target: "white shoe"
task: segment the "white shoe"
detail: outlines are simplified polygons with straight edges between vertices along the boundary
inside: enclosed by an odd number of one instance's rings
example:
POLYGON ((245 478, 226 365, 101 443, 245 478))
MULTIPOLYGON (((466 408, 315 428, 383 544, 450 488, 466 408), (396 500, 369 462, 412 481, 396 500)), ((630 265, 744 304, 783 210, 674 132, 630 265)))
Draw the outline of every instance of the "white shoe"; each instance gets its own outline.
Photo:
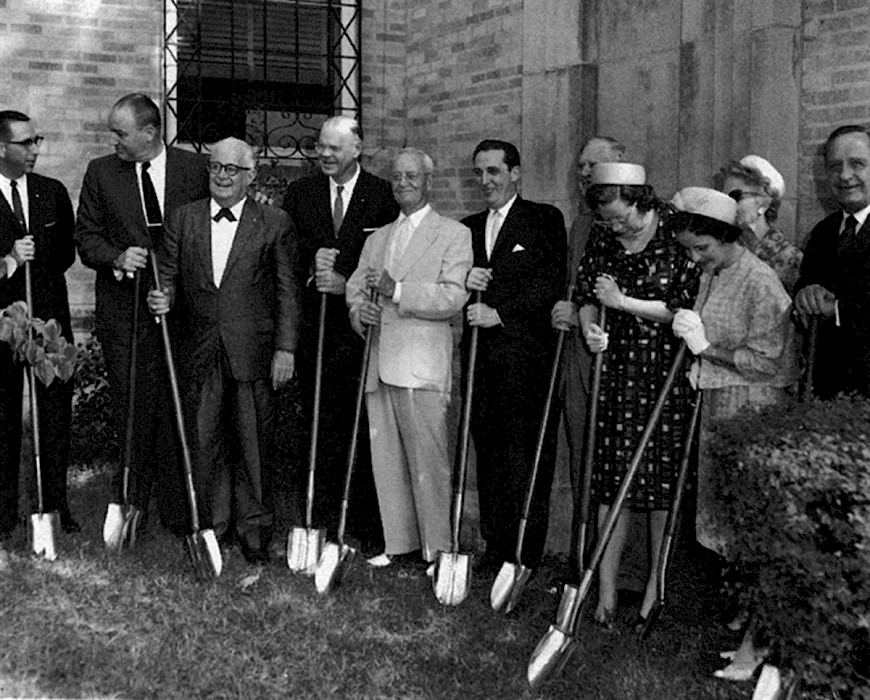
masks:
POLYGON ((765 664, 762 669, 761 673, 753 693, 752 700, 779 700, 782 695, 783 688, 781 675, 778 668, 769 664, 765 664))
POLYGON ((384 553, 371 558, 367 560, 367 564, 372 567, 377 568, 383 568, 392 565, 392 560, 390 556, 384 553))

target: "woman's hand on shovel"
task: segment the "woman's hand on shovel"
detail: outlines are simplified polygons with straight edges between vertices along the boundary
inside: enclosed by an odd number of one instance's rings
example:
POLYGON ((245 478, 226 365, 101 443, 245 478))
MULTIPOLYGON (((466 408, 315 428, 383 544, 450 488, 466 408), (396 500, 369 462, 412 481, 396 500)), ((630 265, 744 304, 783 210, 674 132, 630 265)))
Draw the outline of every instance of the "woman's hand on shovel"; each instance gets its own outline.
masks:
POLYGON ((159 290, 153 289, 148 293, 147 302, 149 310, 153 315, 160 316, 164 315, 169 312, 171 306, 168 294, 168 290, 165 289, 161 291, 159 290))

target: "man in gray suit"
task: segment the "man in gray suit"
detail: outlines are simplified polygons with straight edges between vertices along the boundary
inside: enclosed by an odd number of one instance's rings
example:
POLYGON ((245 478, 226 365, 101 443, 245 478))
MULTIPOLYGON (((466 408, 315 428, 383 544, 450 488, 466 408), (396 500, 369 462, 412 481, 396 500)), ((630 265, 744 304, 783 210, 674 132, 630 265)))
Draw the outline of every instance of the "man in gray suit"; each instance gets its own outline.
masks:
POLYGON ((472 262, 470 230, 456 221, 437 214, 429 204, 433 165, 431 158, 418 149, 402 149, 393 162, 391 176, 393 193, 401 211, 397 220, 373 232, 365 242, 357 269, 347 282, 346 291, 352 325, 359 332, 369 326, 374 334, 366 386, 373 471, 384 530, 385 553, 369 560, 372 566, 388 566, 395 556, 421 550, 424 561, 433 562, 438 551, 450 550, 450 508, 451 462, 449 457, 446 413, 451 391, 453 342, 450 320, 462 309, 468 298, 464 283, 472 262), (377 302, 368 299, 372 289, 378 292, 377 302))
POLYGON ((247 190, 256 177, 256 160, 251 146, 233 137, 214 145, 209 164, 211 197, 182 207, 170 216, 160 251, 161 290, 152 290, 147 298, 152 314, 164 315, 175 305, 182 330, 180 359, 189 412, 194 418, 197 479, 217 538, 227 541, 233 523, 245 558, 251 563, 268 563, 267 547, 273 517, 268 506, 274 419, 272 393, 293 378, 298 308, 292 264, 292 228, 287 213, 247 197, 247 190))

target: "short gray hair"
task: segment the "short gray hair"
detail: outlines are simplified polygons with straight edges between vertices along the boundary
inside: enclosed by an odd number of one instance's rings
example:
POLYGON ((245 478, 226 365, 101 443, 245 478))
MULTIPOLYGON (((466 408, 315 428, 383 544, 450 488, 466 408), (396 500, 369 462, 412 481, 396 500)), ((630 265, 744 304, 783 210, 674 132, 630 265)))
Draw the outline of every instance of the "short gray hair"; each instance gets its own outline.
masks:
POLYGON ((242 160, 247 167, 257 168, 257 159, 255 151, 251 145, 240 139, 233 137, 228 137, 219 141, 212 146, 211 151, 213 152, 220 147, 226 147, 236 151, 241 151, 242 155, 242 160))
POLYGON ((434 170, 434 163, 431 157, 425 152, 420 149, 412 147, 404 147, 394 157, 392 160, 393 165, 401 155, 410 155, 418 159, 423 165, 424 174, 431 175, 434 170))

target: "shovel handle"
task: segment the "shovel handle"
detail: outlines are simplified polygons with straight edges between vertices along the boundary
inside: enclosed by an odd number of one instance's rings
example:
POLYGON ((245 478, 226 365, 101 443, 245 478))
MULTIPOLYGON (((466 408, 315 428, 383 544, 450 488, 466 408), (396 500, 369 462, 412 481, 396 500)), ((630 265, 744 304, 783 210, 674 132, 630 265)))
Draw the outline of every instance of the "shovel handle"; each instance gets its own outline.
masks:
POLYGON ((803 402, 811 398, 814 392, 814 374, 816 362, 816 353, 820 321, 818 316, 812 316, 810 321, 807 358, 806 366, 799 389, 799 401, 803 402))
POLYGON ((318 448, 323 366, 327 304, 327 293, 321 293, 319 313, 318 333, 316 354, 315 379, 309 453, 308 476, 306 498, 306 511, 305 515, 306 529, 311 529, 313 522, 313 508, 315 493, 315 476, 318 448))
MULTIPOLYGON (((452 526, 452 549, 454 553, 459 552, 459 542, 469 448, 469 443, 475 369, 478 349, 479 327, 474 325, 471 330, 465 392, 460 430, 458 471, 453 501, 452 526)), ((477 291, 475 295, 475 303, 481 303, 481 292, 477 291)))
MULTIPOLYGON (((596 354, 593 371, 587 417, 586 439, 584 455, 581 499, 580 508, 580 535, 578 543, 579 559, 581 566, 584 562, 587 546, 587 536, 589 527, 592 478, 594 469, 595 450, 597 441, 597 418, 604 359, 604 351, 596 354)), ((606 326, 606 308, 603 304, 599 310, 598 325, 604 330, 606 326)))
MULTIPOLYGON (((578 597, 578 605, 582 603, 590 588, 594 572, 600 563, 615 528, 618 517, 632 485, 647 446, 658 423, 680 367, 683 362, 687 347, 685 341, 681 341, 641 437, 622 481, 620 487, 599 534, 597 543, 580 583, 578 597)), ((572 637, 576 630, 571 630, 572 637)))
POLYGON ((129 480, 132 463, 133 443, 135 431, 135 401, 137 374, 138 350, 138 329, 140 314, 141 292, 140 287, 141 271, 137 268, 134 273, 133 280, 134 289, 133 296, 132 323, 129 359, 127 409, 123 458, 122 501, 125 506, 129 504, 129 480))
MULTIPOLYGON (((194 536, 199 532, 199 517, 194 484, 191 458, 184 421, 182 405, 167 323, 161 317, 155 316, 156 320, 161 329, 163 343, 176 421, 176 426, 181 446, 186 488, 191 510, 191 523, 194 536)), ((162 289, 156 254, 152 248, 150 255, 154 284, 158 290, 162 289)))
MULTIPOLYGON (((338 530, 337 535, 338 544, 343 547, 353 472, 356 460, 360 424, 373 336, 372 326, 368 325, 365 330, 365 337, 363 355, 355 405, 355 412, 348 452, 348 456, 338 530)), ((375 301, 377 297, 377 289, 371 289, 369 299, 371 301, 375 301)))
MULTIPOLYGON (((28 364, 28 381, 29 387, 34 460, 37 490, 37 508, 40 515, 44 515, 44 505, 41 460, 40 425, 36 385, 37 378, 33 365, 28 364)), ((34 315, 32 288, 32 274, 30 260, 24 262, 25 286, 25 295, 28 312, 32 322, 34 315)), ((29 335, 33 339, 33 328, 31 323, 29 335)))

